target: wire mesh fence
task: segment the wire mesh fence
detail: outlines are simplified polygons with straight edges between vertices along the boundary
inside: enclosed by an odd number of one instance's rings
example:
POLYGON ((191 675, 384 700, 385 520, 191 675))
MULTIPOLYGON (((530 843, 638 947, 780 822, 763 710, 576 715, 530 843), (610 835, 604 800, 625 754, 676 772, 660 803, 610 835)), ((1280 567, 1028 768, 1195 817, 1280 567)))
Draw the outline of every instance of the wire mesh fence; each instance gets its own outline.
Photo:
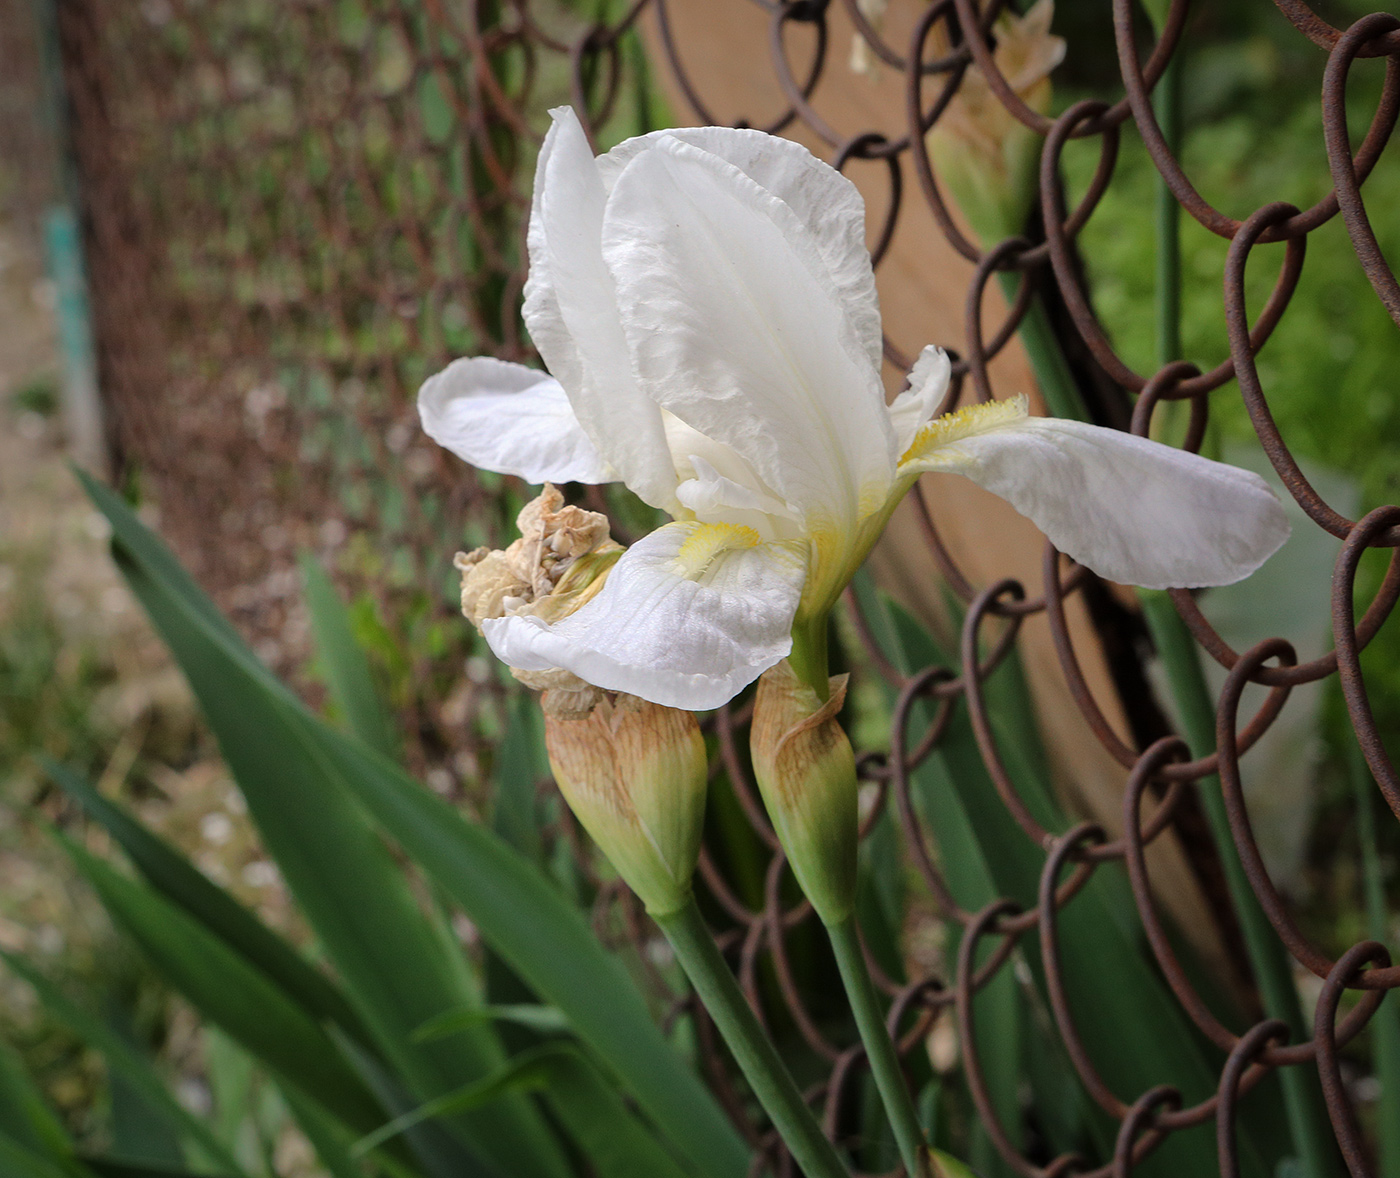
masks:
MULTIPOLYGON (((1131 0, 1111 3, 1119 93, 1042 115, 1001 70, 994 33, 1002 5, 950 0, 920 6, 897 44, 878 4, 759 1, 768 24, 767 65, 785 108, 752 124, 818 144, 834 165, 883 167, 888 199, 871 220, 876 273, 898 255, 900 220, 920 201, 972 272, 962 338, 886 340, 886 357, 902 371, 925 342, 941 343, 958 357, 946 409, 1002 394, 992 364, 1043 302, 1064 342, 1089 414, 1145 436, 1173 402, 1190 407, 1183 445, 1201 448, 1212 408, 1237 387, 1267 460, 1310 524, 1341 544, 1329 593, 1334 650, 1300 662, 1287 634, 1233 650, 1189 591, 1170 593, 1179 627, 1225 674, 1204 718, 1211 746, 1191 748, 1158 718, 1125 734, 1083 667, 1083 639, 1066 621, 1067 602, 1103 591, 1090 574, 1046 550, 1038 583, 978 579, 960 566, 920 497, 921 534, 959 618, 956 650, 936 653, 874 592, 852 593, 851 658, 884 679, 894 722, 880 749, 862 756, 864 834, 876 853, 909 863, 937 944, 922 954, 908 947, 915 921, 872 937, 871 957, 912 1075, 960 1074, 965 1116, 982 1127, 990 1164, 1019 1175, 1167 1173, 1176 1138, 1213 1133, 1220 1174, 1261 1172, 1237 1151, 1235 1126, 1262 1085, 1276 1105, 1316 1078, 1330 1123, 1314 1126, 1355 1175, 1373 1173, 1344 1056, 1400 977, 1383 945, 1363 939, 1337 954, 1314 943, 1264 865, 1242 788, 1241 764, 1302 685, 1335 679, 1373 786, 1400 817, 1400 782, 1381 737, 1359 661, 1400 598, 1400 567, 1393 558, 1358 608, 1354 587, 1363 556, 1400 540, 1400 508, 1385 505, 1353 520, 1313 488, 1276 423, 1257 357, 1286 325, 1310 235, 1339 218, 1375 297, 1400 324, 1400 288, 1380 248, 1362 194, 1400 115, 1400 19, 1375 13, 1338 30, 1298 0, 1276 0, 1276 18, 1318 48, 1328 179, 1312 208, 1272 202, 1237 220, 1198 193, 1153 99, 1186 35, 1191 5, 1173 0, 1155 31, 1131 0), (1079 246, 1114 178, 1120 139, 1132 127, 1183 214, 1227 243, 1222 308, 1230 355, 1208 372, 1175 358, 1152 371, 1126 360, 1097 315, 1079 246), (1122 781, 1123 834, 1067 818, 1027 781, 1026 754, 1000 723, 1022 623, 1041 616, 1049 627, 1063 688, 1122 781), (1043 144, 1027 236, 979 246, 932 166, 927 137, 974 74, 1007 118, 1043 144), (1090 932, 1131 912, 1165 1003, 1136 1015, 1203 1044, 1213 1072, 1194 1092, 1175 1074, 1103 1074, 1095 1046, 1113 958, 1090 932), (1212 888, 1244 998, 1227 1018, 1169 928, 1147 848, 1176 837, 1212 888), (1062 1078, 1104 1134, 1074 1150, 1049 1123, 1027 1123, 1018 1069, 995 1057, 1008 999, 1046 1044, 1043 1075, 1062 1078), (905 103, 874 126, 840 122, 819 100, 848 47, 837 27, 854 27, 868 63, 900 76, 905 103), (1022 863, 989 873, 997 892, 983 897, 949 869, 957 822, 1021 835, 1022 863), (1280 1022, 1256 968, 1259 952, 1289 961, 1318 988, 1311 1028, 1280 1022), (1347 79, 1371 58, 1387 59, 1368 129, 1353 143, 1347 79), (1252 308, 1247 267, 1268 243, 1285 244, 1271 294, 1252 308), (1061 156, 1096 143, 1100 162, 1077 199, 1067 198, 1061 156), (1005 319, 990 322, 984 296, 999 280, 1009 284, 1005 319), (1222 881, 1236 865, 1256 922, 1222 881), (1228 842, 1211 843, 1210 799, 1228 842)), ((412 395, 421 379, 458 354, 532 357, 518 320, 531 169, 547 106, 571 101, 603 147, 662 119, 648 68, 688 103, 680 121, 714 122, 725 101, 691 65, 676 3, 651 0, 589 18, 565 4, 455 0, 346 0, 340 3, 66 0, 59 7, 75 147, 82 179, 102 378, 126 478, 150 482, 182 554, 284 668, 300 661, 293 553, 308 546, 326 556, 375 618, 406 639, 400 707, 413 717, 419 765, 447 759, 468 778, 490 757, 481 700, 498 692, 488 672, 461 677, 450 552, 493 539, 511 516, 518 487, 465 469, 420 437, 412 395)), ((797 899, 746 768, 743 706, 712 718, 730 828, 768 854, 762 878, 735 879, 718 819, 700 870, 714 922, 751 1000, 808 1061, 804 1072, 829 1134, 846 1140, 861 1133, 862 1052, 810 987, 811 910, 797 899)), ((758 1150, 755 1166, 793 1172, 776 1139, 764 1133, 701 1011, 692 1011, 708 1079, 758 1150)), ((629 896, 601 889, 599 928, 646 945, 647 925, 629 896)))

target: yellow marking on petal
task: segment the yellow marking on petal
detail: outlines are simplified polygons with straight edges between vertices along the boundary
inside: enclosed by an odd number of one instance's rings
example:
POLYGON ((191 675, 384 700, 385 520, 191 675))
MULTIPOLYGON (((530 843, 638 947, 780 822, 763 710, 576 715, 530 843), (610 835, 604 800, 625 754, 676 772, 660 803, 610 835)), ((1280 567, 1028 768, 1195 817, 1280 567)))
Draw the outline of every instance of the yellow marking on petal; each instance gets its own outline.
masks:
POLYGON ((838 594, 855 571, 850 559, 854 537, 847 532, 823 522, 815 525, 806 537, 808 544, 808 574, 804 587, 799 613, 809 608, 819 613, 827 607, 831 598, 838 594))
POLYGON ((682 544, 677 553, 677 561, 682 567, 684 576, 692 577, 701 573, 722 553, 729 550, 753 548, 763 543, 759 533, 750 527, 720 522, 701 523, 682 544))
POLYGON ((966 406, 927 423, 918 430, 912 442, 899 461, 901 465, 929 451, 964 438, 1026 418, 1028 414, 1028 399, 1023 393, 1010 399, 966 406))

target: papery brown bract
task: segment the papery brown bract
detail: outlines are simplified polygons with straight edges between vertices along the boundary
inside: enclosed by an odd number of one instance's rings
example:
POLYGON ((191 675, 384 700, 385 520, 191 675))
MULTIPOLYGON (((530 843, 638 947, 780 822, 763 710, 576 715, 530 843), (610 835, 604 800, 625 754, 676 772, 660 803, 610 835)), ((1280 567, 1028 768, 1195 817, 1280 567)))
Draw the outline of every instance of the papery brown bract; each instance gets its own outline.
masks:
POLYGON ((661 706, 630 695, 605 695, 587 711, 576 710, 576 696, 548 691, 543 696, 548 757, 555 779, 571 809, 622 878, 655 917, 677 912, 689 899, 701 839, 708 767, 703 737, 693 713, 661 706))

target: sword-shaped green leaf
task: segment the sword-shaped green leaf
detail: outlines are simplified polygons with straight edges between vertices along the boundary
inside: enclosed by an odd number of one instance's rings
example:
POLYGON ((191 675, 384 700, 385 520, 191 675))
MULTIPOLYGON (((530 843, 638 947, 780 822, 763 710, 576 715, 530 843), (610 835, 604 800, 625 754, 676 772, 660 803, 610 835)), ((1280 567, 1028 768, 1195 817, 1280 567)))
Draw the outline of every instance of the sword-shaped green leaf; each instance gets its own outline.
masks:
POLYGON ((377 687, 368 657, 356 639, 346 610, 323 566, 310 554, 303 554, 300 562, 306 603, 310 617, 319 666, 332 699, 346 727, 367 744, 391 759, 399 759, 399 741, 389 712, 377 687))
MULTIPOLYGON (((213 606, 161 544, 110 490, 84 476, 87 493, 112 522, 114 558, 189 679, 265 843, 345 986, 346 993, 381 1053, 422 1101, 492 1073, 506 1058, 489 1024, 456 1038, 451 1048, 410 1042, 412 1030, 433 1016, 476 999, 411 891, 401 870, 352 798, 327 777, 324 755, 308 740, 302 722, 313 719, 222 622, 212 621, 213 606)), ((460 1173, 489 1173, 516 1178, 564 1178, 570 1168, 554 1134, 537 1108, 524 1097, 504 1100, 487 1115, 468 1113, 452 1123, 466 1148, 456 1167, 460 1173)))
POLYGON ((120 1075, 153 1108, 159 1111, 173 1128, 190 1141, 225 1173, 242 1175, 243 1171, 229 1151, 204 1122, 188 1111, 172 1094, 151 1063, 116 1034, 99 1018, 82 1008, 22 957, 0 949, 0 959, 33 988, 48 1011, 103 1056, 111 1075, 120 1075))
MULTIPOLYGON (((159 542, 109 490, 85 479, 89 495, 112 522, 114 556, 196 688, 263 835, 370 1027, 392 1005, 397 1038, 380 1046, 402 1052, 414 1029, 442 1012, 469 1004, 475 995, 446 996, 438 984, 434 1003, 423 1002, 423 939, 432 937, 388 856, 350 799, 356 799, 475 923, 483 937, 544 1000, 566 1012, 575 1030, 698 1175, 735 1178, 747 1171, 749 1150, 685 1061, 667 1044, 626 972, 596 941, 585 919, 541 872, 492 833, 467 821, 446 802, 418 786, 394 764, 313 716, 260 665, 225 623, 210 621, 212 606, 159 542), (362 926, 368 913, 388 917, 390 909, 401 918, 374 921, 379 937, 366 940, 362 926)), ((468 1043, 495 1042, 484 1026, 444 1042, 413 1045, 419 1051, 460 1062, 468 1043)), ((509 1102, 505 1099, 477 1121, 494 1132, 493 1150, 509 1145, 509 1102)), ((442 971, 428 958, 427 982, 441 981, 442 971)), ((523 1155, 505 1173, 524 1176, 523 1155)), ((440 1085, 425 1098, 453 1089, 440 1085)))

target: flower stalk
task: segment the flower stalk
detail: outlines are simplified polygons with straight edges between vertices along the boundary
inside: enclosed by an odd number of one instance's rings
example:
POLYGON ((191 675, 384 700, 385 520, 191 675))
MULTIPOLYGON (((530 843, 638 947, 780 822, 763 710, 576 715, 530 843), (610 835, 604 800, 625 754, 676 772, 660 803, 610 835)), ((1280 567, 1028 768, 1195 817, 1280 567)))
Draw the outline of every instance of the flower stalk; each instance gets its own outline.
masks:
POLYGON ((771 1043, 719 951, 693 899, 677 911, 655 919, 672 946, 679 961, 759 1101, 807 1178, 848 1178, 847 1171, 831 1143, 825 1137, 787 1069, 771 1043))
POLYGON ((926 1144, 863 953, 854 914, 858 847, 857 782, 853 749, 837 718, 845 697, 847 677, 826 679, 825 648, 821 649, 821 665, 801 674, 789 658, 760 677, 750 742, 756 780, 776 832, 799 884, 826 928, 874 1078, 908 1173, 917 1177, 930 1173, 926 1144), (824 700, 808 683, 817 672, 829 686, 824 700))
POLYGON ((829 698, 830 690, 828 671, 828 619, 824 613, 820 618, 796 624, 792 632, 793 646, 787 660, 799 682, 811 688, 819 701, 824 702, 829 698))
POLYGON ((901 1158, 908 1174, 916 1178, 931 1178, 933 1173, 929 1149, 899 1062, 897 1051, 881 1010, 878 997, 864 955, 854 916, 849 916, 826 927, 875 1082, 890 1121, 901 1158))

